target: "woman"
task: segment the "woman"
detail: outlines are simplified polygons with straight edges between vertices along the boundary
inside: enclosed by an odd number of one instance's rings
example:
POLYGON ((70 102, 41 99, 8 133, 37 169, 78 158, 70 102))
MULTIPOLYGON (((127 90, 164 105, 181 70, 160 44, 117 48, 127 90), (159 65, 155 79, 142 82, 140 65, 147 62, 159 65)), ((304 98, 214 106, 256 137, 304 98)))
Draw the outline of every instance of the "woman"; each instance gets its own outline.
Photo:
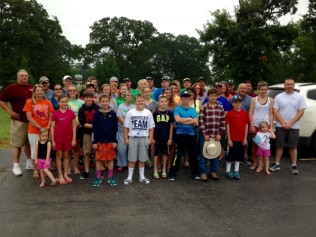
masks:
POLYGON ((221 81, 221 95, 224 96, 228 101, 232 96, 229 92, 228 88, 228 84, 224 81, 221 81))
MULTIPOLYGON (((76 145, 73 150, 74 150, 74 174, 80 174, 79 165, 80 146, 82 143, 83 134, 82 132, 82 128, 79 123, 78 116, 79 109, 81 108, 84 103, 80 98, 79 100, 79 95, 77 87, 73 85, 72 85, 68 87, 68 93, 67 95, 69 99, 68 103, 69 107, 70 111, 71 110, 75 113, 76 117, 77 132, 76 135, 76 145)), ((71 158, 70 161, 68 174, 71 174, 71 158)))
POLYGON ((139 93, 137 94, 141 94, 144 95, 144 88, 149 87, 148 81, 145 79, 140 79, 137 84, 138 84, 137 90, 139 93))
POLYGON ((34 86, 32 98, 28 99, 23 109, 24 112, 26 112, 26 115, 29 122, 28 127, 28 138, 30 145, 31 151, 31 155, 33 166, 34 171, 33 176, 35 179, 39 179, 39 172, 35 163, 35 159, 38 157, 35 157, 35 147, 38 142, 39 138, 40 129, 44 128, 46 129, 50 129, 51 120, 52 114, 54 110, 52 103, 45 97, 45 93, 42 84, 38 84, 34 86))
POLYGON ((125 168, 127 167, 128 163, 128 146, 125 142, 124 137, 124 123, 127 112, 132 109, 136 107, 133 103, 132 105, 133 96, 131 92, 127 91, 124 97, 125 97, 125 102, 120 105, 119 106, 117 110, 118 124, 118 131, 117 135, 118 139, 118 146, 117 150, 118 150, 117 156, 118 156, 117 164, 118 168, 117 171, 120 172, 125 168))
POLYGON ((154 111, 156 106, 156 102, 151 98, 151 89, 149 87, 145 87, 143 90, 143 94, 145 98, 145 108, 152 112, 154 111))
POLYGON ((170 88, 172 89, 173 97, 176 104, 180 104, 181 100, 180 99, 180 92, 181 86, 179 81, 177 80, 173 80, 170 84, 170 88))
MULTIPOLYGON (((115 111, 117 110, 117 102, 113 95, 111 91, 111 88, 109 84, 103 84, 101 88, 101 94, 104 94, 109 96, 110 98, 110 108, 115 111)), ((97 104, 99 104, 99 99, 97 98, 95 102, 97 104)))
POLYGON ((117 105, 118 107, 121 104, 125 103, 125 96, 128 90, 127 85, 125 83, 121 83, 119 89, 119 93, 117 99, 116 97, 117 105))
POLYGON ((62 86, 60 84, 56 84, 54 87, 54 95, 50 100, 54 108, 54 110, 57 110, 58 108, 58 100, 59 98, 62 94, 62 86))
POLYGON ((202 98, 203 100, 203 93, 202 88, 200 83, 194 83, 192 86, 192 87, 194 90, 195 98, 200 101, 200 105, 201 104, 203 103, 202 98))
MULTIPOLYGON (((273 115, 273 106, 274 100, 271 98, 267 96, 268 92, 268 83, 264 81, 260 81, 257 88, 258 90, 258 96, 252 98, 249 111, 250 125, 249 131, 252 135, 254 137, 259 130, 259 126, 260 122, 265 121, 269 124, 269 127, 271 127, 273 123, 274 116, 273 115)), ((257 150, 257 145, 253 141, 253 145, 252 150, 253 148, 252 158, 253 162, 250 168, 251 170, 255 170, 257 165, 257 158, 256 154, 257 150)))

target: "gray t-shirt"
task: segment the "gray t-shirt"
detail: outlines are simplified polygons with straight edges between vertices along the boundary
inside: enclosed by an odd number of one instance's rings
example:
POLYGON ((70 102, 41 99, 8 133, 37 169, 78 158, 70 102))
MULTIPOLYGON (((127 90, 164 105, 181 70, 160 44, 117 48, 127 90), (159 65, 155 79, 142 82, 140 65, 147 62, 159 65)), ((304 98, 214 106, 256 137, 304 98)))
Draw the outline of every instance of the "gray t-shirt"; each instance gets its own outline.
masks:
MULTIPOLYGON (((126 103, 122 103, 124 104, 120 104, 117 110, 117 116, 118 118, 121 117, 125 119, 127 112, 132 109, 136 107, 134 104, 126 105, 126 103)), ((123 130, 124 126, 119 121, 118 124, 118 128, 123 130)))
MULTIPOLYGON (((275 97, 275 100, 273 108, 278 109, 281 116, 285 121, 290 121, 296 116, 300 109, 306 109, 306 103, 303 96, 300 94, 296 92, 289 94, 285 92, 281 93, 275 97)), ((299 121, 297 121, 291 128, 295 129, 299 129, 300 125, 299 121)), ((282 127, 281 123, 277 120, 276 126, 278 127, 282 127)))

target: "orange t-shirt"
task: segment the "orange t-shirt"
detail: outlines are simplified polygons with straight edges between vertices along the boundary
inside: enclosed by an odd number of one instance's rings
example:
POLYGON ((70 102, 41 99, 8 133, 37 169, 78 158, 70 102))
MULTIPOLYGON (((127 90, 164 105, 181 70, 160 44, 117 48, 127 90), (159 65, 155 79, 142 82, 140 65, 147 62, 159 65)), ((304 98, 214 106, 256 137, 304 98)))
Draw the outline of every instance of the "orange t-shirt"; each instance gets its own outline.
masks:
MULTIPOLYGON (((32 104, 32 99, 28 99, 25 104, 23 110, 25 112, 32 112, 32 118, 42 127, 40 128, 45 128, 48 126, 51 113, 55 110, 54 109, 52 104, 49 100, 45 99, 40 101, 36 100, 36 104, 32 104)), ((29 122, 28 127, 28 133, 35 134, 39 134, 39 129, 35 127, 29 122)))

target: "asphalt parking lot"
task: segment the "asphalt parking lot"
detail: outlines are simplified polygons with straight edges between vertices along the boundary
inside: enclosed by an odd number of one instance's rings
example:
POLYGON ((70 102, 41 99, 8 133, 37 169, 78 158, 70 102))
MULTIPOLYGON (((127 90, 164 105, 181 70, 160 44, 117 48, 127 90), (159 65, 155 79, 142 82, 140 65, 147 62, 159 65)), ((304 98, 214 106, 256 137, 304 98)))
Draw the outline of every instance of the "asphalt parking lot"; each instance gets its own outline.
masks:
MULTIPOLYGON (((189 169, 182 168, 177 177, 176 182, 170 183, 166 180, 152 180, 151 175, 152 169, 146 169, 147 176, 151 178, 152 184, 146 185, 138 182, 138 171, 134 175, 134 182, 129 186, 123 186, 123 181, 127 175, 127 171, 115 175, 119 182, 119 186, 111 187, 104 182, 98 189, 91 186, 93 177, 83 180, 79 180, 79 175, 73 175, 74 183, 62 186, 38 188, 40 181, 32 179, 32 171, 23 171, 23 177, 14 177, 11 171, 11 154, 9 149, 1 149, 0 154, 0 236, 8 237, 31 236, 132 236, 155 236, 159 237, 180 236, 193 236, 224 237, 246 236, 253 237, 267 236, 272 237, 293 236, 312 237, 316 236, 316 161, 300 153, 301 158, 309 158, 299 162, 300 175, 295 176, 290 173, 290 165, 289 158, 283 158, 280 171, 274 173, 270 176, 253 172, 246 166, 241 166, 241 181, 225 179, 225 169, 221 168, 219 174, 221 180, 204 182, 191 179, 189 169)), ((23 168, 26 160, 22 158, 23 168)))

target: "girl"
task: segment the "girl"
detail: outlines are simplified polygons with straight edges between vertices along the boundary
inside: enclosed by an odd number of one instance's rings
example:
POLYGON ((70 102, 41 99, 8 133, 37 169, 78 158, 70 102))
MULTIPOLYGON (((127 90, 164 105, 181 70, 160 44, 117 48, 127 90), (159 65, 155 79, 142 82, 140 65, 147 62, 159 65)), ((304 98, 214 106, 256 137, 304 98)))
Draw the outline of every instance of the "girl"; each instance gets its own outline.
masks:
MULTIPOLYGON (((273 113, 273 108, 274 100, 267 95, 268 93, 268 86, 267 82, 261 80, 258 84, 258 96, 253 98, 252 99, 250 105, 249 113, 250 125, 249 131, 252 135, 252 137, 255 137, 255 135, 259 130, 259 125, 261 121, 267 121, 270 127, 273 123, 274 116, 273 113)), ((254 142, 252 148, 253 152, 253 156, 252 158, 253 162, 250 168, 251 170, 255 170, 257 165, 257 159, 256 155, 257 151, 257 146, 254 142)))
MULTIPOLYGON (((79 95, 77 87, 73 85, 72 85, 68 87, 68 99, 69 97, 68 103, 69 109, 73 111, 75 113, 76 117, 76 123, 77 127, 76 136, 76 146, 73 148, 74 152, 74 174, 80 174, 79 165, 79 158, 81 152, 82 155, 82 148, 80 152, 80 147, 83 137, 83 129, 79 123, 78 116, 79 109, 81 108, 84 103, 80 98, 79 100, 79 95)), ((68 173, 71 174, 71 158, 70 161, 68 173)))
POLYGON ((145 98, 145 108, 149 110, 151 112, 153 112, 155 109, 156 103, 151 97, 151 89, 149 87, 145 87, 143 90, 143 94, 145 98))
POLYGON ((70 162, 71 156, 72 147, 76 146, 76 116, 74 112, 68 108, 68 97, 65 95, 61 95, 58 100, 59 105, 59 109, 55 111, 52 117, 51 127, 51 131, 52 145, 56 152, 56 161, 59 179, 59 184, 64 184, 71 183, 72 179, 68 175, 68 170, 70 162), (64 174, 63 176, 61 162, 64 157, 64 174))
POLYGON ((35 164, 35 146, 39 139, 40 128, 45 128, 50 129, 51 117, 54 110, 52 103, 45 97, 45 93, 42 84, 38 84, 34 86, 32 98, 27 100, 23 110, 26 114, 27 118, 29 122, 28 127, 28 137, 30 145, 31 151, 31 159, 32 157, 34 171, 33 176, 35 179, 39 179, 39 174, 37 168, 35 164))
POLYGON ((118 106, 122 104, 125 103, 125 96, 128 90, 126 83, 121 83, 119 89, 119 94, 117 100, 116 98, 117 103, 117 107, 118 106))
POLYGON ((263 170, 263 162, 264 160, 266 174, 270 175, 269 168, 270 147, 270 138, 274 139, 276 137, 274 133, 270 128, 269 130, 269 123, 265 121, 261 121, 259 125, 259 130, 256 135, 254 139, 254 141, 257 145, 258 147, 257 151, 257 155, 259 159, 259 163, 257 168, 256 170, 257 174, 263 170))
MULTIPOLYGON (((101 88, 101 95, 104 95, 102 94, 109 96, 110 100, 110 106, 112 110, 116 111, 117 109, 117 102, 115 98, 114 99, 113 95, 111 91, 111 88, 109 84, 103 84, 101 88)), ((98 99, 94 102, 99 105, 100 101, 99 103, 99 98, 96 98, 98 99)))
POLYGON ((117 116, 115 111, 110 108, 110 100, 109 96, 105 95, 101 95, 99 99, 101 108, 96 112, 93 118, 93 122, 92 131, 93 131, 92 138, 93 136, 92 146, 96 151, 95 160, 96 158, 96 178, 93 184, 94 188, 100 186, 103 177, 102 175, 103 163, 107 163, 108 173, 108 183, 112 186, 117 186, 117 181, 113 177, 114 159, 116 156, 116 151, 117 145, 116 134, 118 130, 117 120, 117 116))
POLYGON ((35 163, 37 167, 40 172, 41 179, 41 183, 38 187, 44 187, 45 185, 45 174, 49 177, 52 182, 51 181, 51 186, 56 186, 58 179, 55 179, 52 173, 49 171, 50 167, 51 160, 50 156, 51 148, 51 143, 48 139, 48 129, 42 128, 41 130, 40 128, 39 139, 38 143, 35 146, 35 154, 34 152, 35 158, 35 163))

